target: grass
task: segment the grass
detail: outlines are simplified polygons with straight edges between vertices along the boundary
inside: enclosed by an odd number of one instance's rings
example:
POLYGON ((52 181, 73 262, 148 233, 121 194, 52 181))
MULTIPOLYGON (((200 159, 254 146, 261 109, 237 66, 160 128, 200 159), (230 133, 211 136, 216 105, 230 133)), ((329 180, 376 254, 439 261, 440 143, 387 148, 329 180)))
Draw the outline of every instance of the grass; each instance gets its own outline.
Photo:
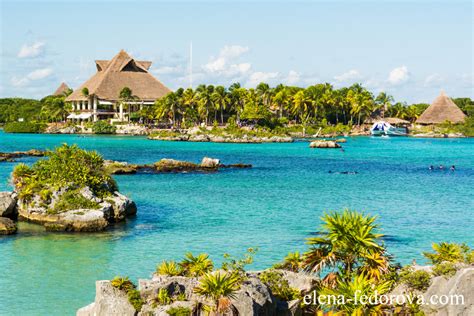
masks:
POLYGON ((57 214, 71 210, 82 209, 96 209, 100 208, 99 203, 90 200, 84 197, 80 194, 78 190, 72 190, 74 191, 69 191, 61 195, 56 203, 55 203, 53 208, 48 210, 48 214, 57 214))

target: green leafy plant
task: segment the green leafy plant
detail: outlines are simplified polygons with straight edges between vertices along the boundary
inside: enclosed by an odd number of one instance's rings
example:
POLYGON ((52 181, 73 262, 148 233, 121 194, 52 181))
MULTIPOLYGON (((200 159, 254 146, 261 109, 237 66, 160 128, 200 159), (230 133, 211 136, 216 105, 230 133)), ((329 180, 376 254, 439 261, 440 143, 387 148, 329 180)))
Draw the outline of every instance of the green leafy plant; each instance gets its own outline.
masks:
POLYGON ((411 267, 406 267, 400 271, 400 281, 409 287, 410 289, 415 290, 422 291, 422 292, 427 290, 431 283, 431 277, 430 273, 422 270, 418 270, 414 271, 411 267))
POLYGON ((192 314, 192 310, 186 307, 182 307, 173 307, 167 310, 167 314, 171 316, 191 316, 192 314))
POLYGON ((9 122, 11 123, 6 123, 3 128, 6 133, 40 133, 44 132, 47 126, 45 123, 23 122, 9 122))
POLYGON ((155 296, 154 303, 157 305, 167 305, 171 304, 172 300, 167 289, 165 288, 160 288, 157 293, 156 298, 155 296))
POLYGON ((300 254, 300 252, 296 252, 292 253, 291 252, 284 258, 283 262, 274 265, 275 270, 276 269, 282 269, 291 271, 296 272, 298 272, 302 266, 304 261, 304 259, 300 254))
POLYGON ((175 276, 182 275, 182 270, 180 266, 174 261, 163 261, 158 267, 157 265, 156 273, 160 275, 175 276))
POLYGON ((133 289, 135 289, 135 285, 130 281, 128 277, 126 277, 116 276, 115 278, 111 280, 111 285, 116 288, 123 291, 127 292, 133 289))
POLYGON ((136 311, 140 311, 145 302, 144 301, 141 296, 140 291, 139 291, 135 289, 131 289, 133 290, 129 290, 127 294, 128 298, 128 300, 133 307, 134 307, 136 311))
POLYGON ((284 279, 282 274, 280 272, 273 270, 268 270, 263 272, 259 276, 260 280, 269 287, 273 295, 282 301, 289 301, 301 298, 299 290, 290 287, 288 281, 284 279))
POLYGON ((454 243, 444 242, 439 243, 433 243, 432 247, 435 253, 424 252, 423 254, 427 259, 431 261, 432 264, 438 264, 445 261, 450 262, 460 262, 464 261, 464 254, 470 249, 464 244, 462 245, 454 243))
POLYGON ((452 276, 456 273, 457 269, 454 263, 450 262, 442 262, 444 263, 440 263, 433 266, 433 274, 436 276, 445 276, 449 277, 452 276))
POLYGON ((240 258, 234 257, 227 253, 223 255, 224 259, 221 268, 225 271, 229 271, 239 276, 242 281, 245 277, 245 266, 252 264, 254 259, 254 255, 258 252, 258 248, 248 248, 245 254, 240 258))
POLYGON ((116 132, 116 126, 112 125, 105 121, 101 120, 94 122, 92 126, 92 130, 94 134, 115 134, 116 132))
POLYGON ((235 297, 236 293, 240 288, 240 278, 236 275, 232 273, 219 271, 212 273, 207 273, 202 276, 199 284, 194 290, 195 293, 211 300, 213 305, 211 307, 212 311, 220 313, 224 313, 232 307, 231 299, 235 297))
POLYGON ((71 190, 73 191, 68 191, 63 194, 59 196, 59 198, 56 202, 53 209, 48 209, 48 213, 52 214, 56 214, 67 211, 71 210, 82 209, 97 209, 100 207, 99 203, 90 200, 81 195, 78 190, 71 190))
POLYGON ((209 259, 209 255, 202 253, 195 257, 192 253, 188 252, 183 260, 179 264, 183 270, 186 275, 195 277, 203 275, 213 270, 213 263, 211 259, 209 259))

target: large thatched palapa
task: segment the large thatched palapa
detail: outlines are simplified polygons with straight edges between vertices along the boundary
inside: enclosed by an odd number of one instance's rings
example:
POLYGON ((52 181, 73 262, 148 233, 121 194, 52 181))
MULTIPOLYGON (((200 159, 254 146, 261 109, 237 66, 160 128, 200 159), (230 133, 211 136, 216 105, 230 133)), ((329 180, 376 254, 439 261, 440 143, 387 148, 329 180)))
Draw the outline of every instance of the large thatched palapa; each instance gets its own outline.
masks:
POLYGON ((153 76, 148 72, 151 62, 135 60, 122 49, 119 53, 110 60, 95 60, 97 71, 94 75, 71 94, 66 100, 72 102, 74 113, 68 116, 71 119, 89 119, 93 117, 94 121, 103 118, 111 118, 119 121, 123 121, 129 113, 124 113, 123 102, 120 102, 120 93, 123 88, 127 87, 132 90, 133 97, 133 101, 127 100, 128 112, 132 113, 140 109, 145 105, 154 103, 154 101, 164 96, 171 91, 153 76))
POLYGON ((426 125, 443 123, 447 121, 454 123, 461 123, 465 120, 466 116, 458 106, 443 92, 441 93, 433 102, 422 114, 417 120, 416 123, 426 125))
POLYGON ((62 96, 66 95, 69 91, 69 86, 64 82, 63 81, 53 94, 55 96, 62 96))

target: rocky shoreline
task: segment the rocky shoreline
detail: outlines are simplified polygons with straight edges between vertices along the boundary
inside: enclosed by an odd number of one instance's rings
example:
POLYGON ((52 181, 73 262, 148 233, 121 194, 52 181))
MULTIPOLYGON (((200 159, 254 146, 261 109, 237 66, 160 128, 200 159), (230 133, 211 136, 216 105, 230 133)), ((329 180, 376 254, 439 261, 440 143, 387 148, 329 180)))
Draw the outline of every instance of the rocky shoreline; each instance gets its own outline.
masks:
MULTIPOLYGON (((138 289, 134 290, 135 298, 140 300, 141 304, 139 310, 133 305, 127 292, 113 285, 113 281, 103 280, 96 282, 96 293, 94 302, 77 310, 76 316, 132 316, 137 315, 141 316, 150 315, 161 316, 174 315, 171 311, 180 308, 183 314, 177 315, 192 315, 203 316, 208 314, 199 307, 209 303, 205 298, 194 292, 200 281, 201 277, 169 276, 155 274, 149 279, 138 279, 138 289), (156 299, 161 291, 166 291, 170 297, 169 301, 157 303, 156 299)), ((307 273, 273 269, 264 271, 246 272, 240 289, 231 298, 232 307, 224 314, 229 316, 246 315, 287 315, 291 316, 314 315, 314 311, 308 311, 312 301, 307 305, 303 297, 307 295, 312 299, 315 288, 320 281, 318 277, 307 273), (300 298, 286 301, 273 293, 271 287, 261 280, 261 276, 265 271, 275 273, 292 289, 297 291, 300 298)), ((452 276, 437 276, 432 278, 430 286, 424 291, 411 292, 403 282, 399 284, 387 295, 420 296, 427 302, 433 297, 440 297, 452 294, 464 296, 464 304, 434 304, 421 306, 424 315, 453 315, 468 316, 474 314, 474 266, 463 266, 452 276)), ((400 306, 394 306, 385 309, 384 315, 400 315, 400 306)), ((413 266, 413 270, 430 270, 431 266, 413 266)), ((410 315, 406 310, 404 315, 410 315)))

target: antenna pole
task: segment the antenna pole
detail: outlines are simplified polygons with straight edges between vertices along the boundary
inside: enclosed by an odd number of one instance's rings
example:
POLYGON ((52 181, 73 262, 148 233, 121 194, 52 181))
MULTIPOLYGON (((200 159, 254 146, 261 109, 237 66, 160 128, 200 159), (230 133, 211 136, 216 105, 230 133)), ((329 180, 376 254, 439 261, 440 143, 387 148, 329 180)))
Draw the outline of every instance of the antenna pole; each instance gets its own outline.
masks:
POLYGON ((190 70, 189 68, 190 74, 190 88, 194 87, 193 86, 192 69, 193 66, 192 65, 192 59, 193 55, 192 57, 193 52, 192 49, 193 49, 192 44, 192 40, 190 43, 190 70))

